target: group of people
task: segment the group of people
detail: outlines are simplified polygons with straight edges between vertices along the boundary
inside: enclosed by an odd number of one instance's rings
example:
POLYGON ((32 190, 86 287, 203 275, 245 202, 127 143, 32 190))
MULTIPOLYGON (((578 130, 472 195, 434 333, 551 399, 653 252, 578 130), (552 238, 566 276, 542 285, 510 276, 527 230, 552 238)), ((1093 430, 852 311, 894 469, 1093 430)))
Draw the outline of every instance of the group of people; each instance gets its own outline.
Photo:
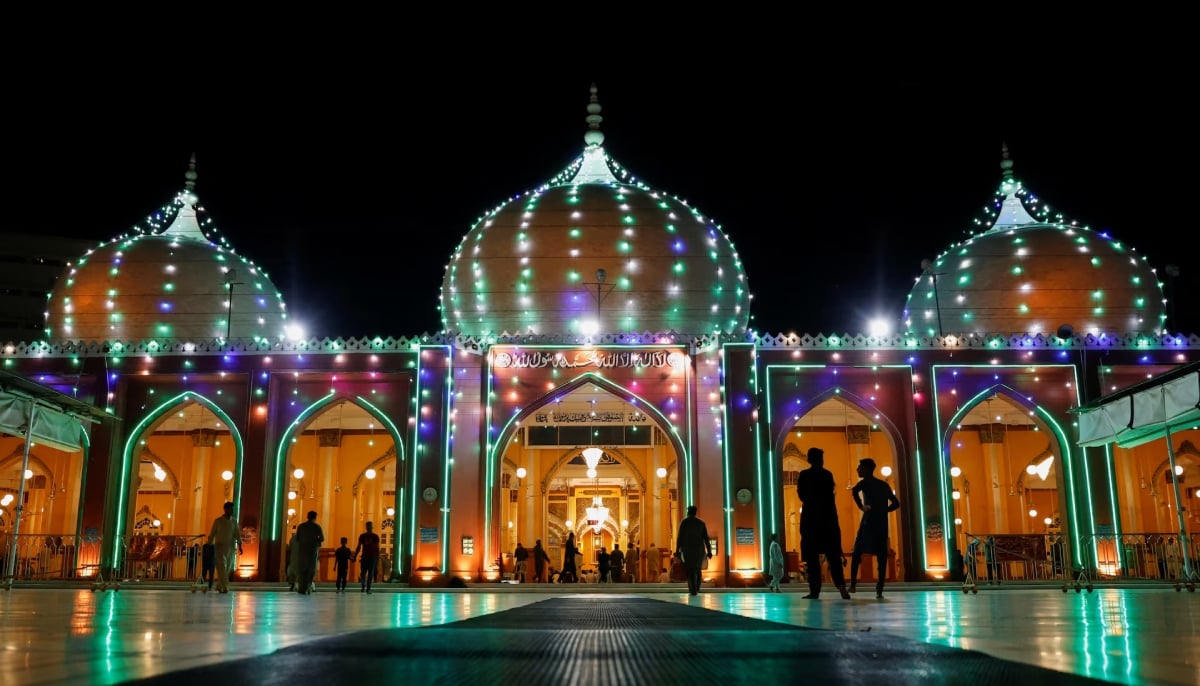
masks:
MULTIPOLYGON (((580 582, 578 558, 580 553, 575 536, 571 531, 563 545, 563 563, 561 569, 555 569, 539 538, 532 549, 525 548, 522 543, 518 543, 514 551, 514 580, 521 583, 533 581, 546 581, 564 583, 580 582), (533 561, 533 569, 531 575, 529 565, 531 557, 533 561)), ((630 546, 623 550, 615 543, 611 552, 602 546, 597 552, 596 569, 597 582, 602 583, 640 582, 640 566, 643 556, 639 547, 630 546)), ((651 545, 644 555, 650 581, 658 581, 661 571, 661 553, 655 544, 651 545)))
MULTIPOLYGON (((204 552, 204 575, 212 588, 213 582, 211 572, 215 572, 215 590, 220 593, 228 593, 229 575, 236 561, 235 553, 242 553, 242 541, 238 525, 233 515, 233 502, 225 502, 223 508, 223 514, 213 522, 204 552)), ((318 512, 308 511, 305 522, 298 525, 289 542, 287 553, 289 590, 305 595, 311 594, 314 587, 313 581, 317 571, 319 550, 324 540, 323 529, 316 522, 318 512)), ((348 538, 342 536, 340 547, 335 550, 336 592, 344 592, 347 585, 350 563, 356 560, 360 561, 360 593, 370 594, 380 556, 380 537, 374 530, 374 523, 369 521, 365 523, 365 532, 359 535, 356 547, 352 551, 348 546, 348 538)))
MULTIPOLYGON (((805 564, 810 591, 803 598, 818 599, 822 588, 821 556, 827 561, 831 579, 843 599, 851 599, 851 594, 857 592, 858 571, 864 554, 874 555, 876 563, 876 597, 882 600, 888 553, 888 514, 899 508, 900 504, 889 484, 873 475, 877 465, 872 458, 860 459, 857 470, 860 480, 851 490, 854 503, 863 513, 851 555, 849 588, 847 588, 842 568, 841 533, 835 501, 836 485, 833 475, 824 466, 824 452, 815 446, 806 452, 810 467, 800 472, 797 481, 797 491, 802 504, 800 524, 801 556, 805 564)), ((776 535, 772 534, 771 556, 771 588, 776 591, 783 572, 783 557, 776 535)))

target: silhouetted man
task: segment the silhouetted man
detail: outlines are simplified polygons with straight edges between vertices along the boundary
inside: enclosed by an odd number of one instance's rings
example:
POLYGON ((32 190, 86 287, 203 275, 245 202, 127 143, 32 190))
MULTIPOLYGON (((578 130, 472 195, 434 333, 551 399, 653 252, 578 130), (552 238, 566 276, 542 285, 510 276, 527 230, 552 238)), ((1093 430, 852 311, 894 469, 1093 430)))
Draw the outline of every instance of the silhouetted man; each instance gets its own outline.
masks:
POLYGON ((842 567, 841 536, 834 496, 836 487, 832 474, 823 467, 823 450, 814 447, 807 450, 807 459, 811 467, 800 472, 797 479, 797 492, 803 506, 800 522, 801 544, 801 555, 805 562, 810 591, 803 599, 819 599, 822 582, 820 555, 824 555, 828 563, 831 579, 844 599, 850 600, 851 596, 846 589, 842 567))
POLYGON ((687 517, 681 521, 677 535, 677 542, 678 550, 681 556, 687 578, 688 587, 690 596, 697 596, 701 583, 701 572, 704 561, 712 557, 711 546, 705 522, 696 517, 697 509, 695 505, 690 505, 687 510, 687 517))
POLYGON ((891 488, 886 482, 874 477, 876 462, 870 458, 864 458, 859 461, 857 472, 861 479, 852 489, 852 497, 863 514, 853 548, 850 571, 850 592, 855 593, 859 567, 863 553, 875 556, 877 572, 876 597, 882 600, 887 561, 889 529, 888 514, 899 508, 900 504, 891 488))

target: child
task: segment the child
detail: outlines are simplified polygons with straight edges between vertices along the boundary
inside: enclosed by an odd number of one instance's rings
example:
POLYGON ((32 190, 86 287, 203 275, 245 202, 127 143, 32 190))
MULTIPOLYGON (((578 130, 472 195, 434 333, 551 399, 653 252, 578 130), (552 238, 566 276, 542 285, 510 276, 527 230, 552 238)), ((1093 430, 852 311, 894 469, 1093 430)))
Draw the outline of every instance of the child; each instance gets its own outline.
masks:
POLYGON ((207 581, 208 586, 208 590, 212 590, 214 582, 215 570, 215 545, 212 543, 205 543, 202 548, 202 571, 201 582, 207 581))
POLYGON ((340 539, 341 545, 335 552, 335 563, 337 576, 336 585, 336 592, 340 593, 344 592, 347 584, 348 570, 352 555, 352 551, 348 547, 348 538, 343 537, 340 539))

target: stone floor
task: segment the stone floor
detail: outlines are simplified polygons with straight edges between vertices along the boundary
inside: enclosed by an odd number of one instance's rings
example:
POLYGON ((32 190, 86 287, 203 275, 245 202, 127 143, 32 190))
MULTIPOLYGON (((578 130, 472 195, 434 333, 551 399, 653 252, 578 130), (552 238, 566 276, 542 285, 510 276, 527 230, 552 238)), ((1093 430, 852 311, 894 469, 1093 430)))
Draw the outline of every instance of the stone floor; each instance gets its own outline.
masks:
POLYGON ((271 653, 310 641, 366 630, 436 626, 520 607, 555 597, 616 591, 626 594, 807 628, 878 633, 881 641, 893 636, 938 646, 978 651, 997 658, 1118 683, 1200 684, 1200 593, 1178 593, 1168 588, 1097 588, 1094 593, 1064 593, 1054 588, 983 588, 978 595, 965 595, 955 588, 892 588, 883 602, 866 593, 848 602, 828 593, 817 601, 804 600, 796 590, 773 595, 759 590, 707 590, 693 599, 675 586, 645 585, 625 588, 583 587, 492 586, 434 592, 382 587, 373 594, 320 592, 307 597, 260 585, 237 588, 227 595, 189 593, 185 586, 152 588, 124 586, 119 593, 73 588, 18 588, 0 592, 0 684, 111 684, 271 653))

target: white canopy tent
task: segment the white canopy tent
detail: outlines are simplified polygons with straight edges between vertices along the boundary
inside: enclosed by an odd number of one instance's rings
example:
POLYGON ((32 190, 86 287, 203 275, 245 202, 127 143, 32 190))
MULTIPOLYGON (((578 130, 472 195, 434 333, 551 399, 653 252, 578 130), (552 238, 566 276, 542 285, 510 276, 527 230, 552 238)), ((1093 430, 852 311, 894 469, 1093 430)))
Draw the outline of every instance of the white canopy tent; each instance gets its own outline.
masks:
MULTIPOLYGON (((21 437, 24 441, 23 459, 20 474, 28 471, 31 447, 36 444, 44 445, 67 452, 77 452, 83 449, 85 440, 84 424, 112 417, 92 406, 9 372, 0 370, 0 433, 21 437)), ((25 479, 20 479, 15 504, 12 536, 8 537, 9 549, 5 551, 6 567, 4 571, 6 589, 10 588, 16 568, 16 549, 21 523, 25 493, 25 479)))
MULTIPOLYGON (((1073 411, 1079 416, 1079 446, 1097 447, 1116 443, 1118 447, 1131 448, 1162 438, 1165 442, 1171 473, 1176 473, 1176 459, 1172 431, 1200 426, 1200 361, 1177 368, 1144 382, 1105 397, 1073 411)), ((1181 542, 1189 540, 1178 478, 1172 479, 1181 542)), ((1197 577, 1192 567, 1188 547, 1183 545, 1184 576, 1189 583, 1197 577)))

